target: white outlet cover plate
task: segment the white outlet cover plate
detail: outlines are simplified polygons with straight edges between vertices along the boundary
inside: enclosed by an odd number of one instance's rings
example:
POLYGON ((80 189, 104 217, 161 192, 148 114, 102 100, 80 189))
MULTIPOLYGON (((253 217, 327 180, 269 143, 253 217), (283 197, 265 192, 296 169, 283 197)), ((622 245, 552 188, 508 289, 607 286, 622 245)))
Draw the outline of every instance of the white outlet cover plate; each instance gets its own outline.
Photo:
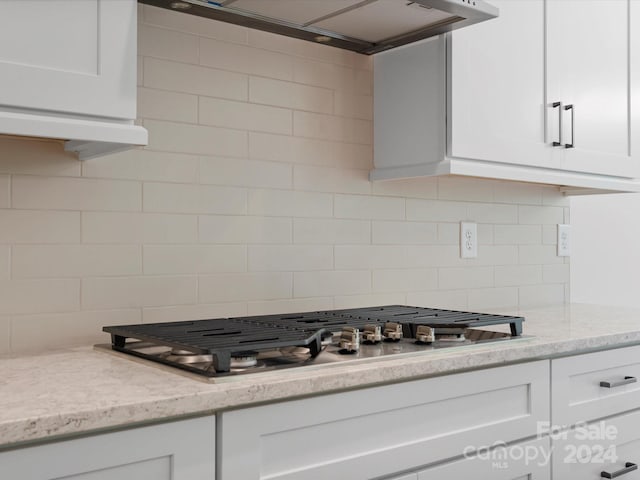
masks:
POLYGON ((557 255, 560 257, 569 257, 571 252, 571 229, 570 225, 564 224, 558 224, 557 233, 557 255))
POLYGON ((476 258, 478 254, 478 246, 477 224, 469 222, 461 222, 460 227, 460 244, 461 258, 476 258))

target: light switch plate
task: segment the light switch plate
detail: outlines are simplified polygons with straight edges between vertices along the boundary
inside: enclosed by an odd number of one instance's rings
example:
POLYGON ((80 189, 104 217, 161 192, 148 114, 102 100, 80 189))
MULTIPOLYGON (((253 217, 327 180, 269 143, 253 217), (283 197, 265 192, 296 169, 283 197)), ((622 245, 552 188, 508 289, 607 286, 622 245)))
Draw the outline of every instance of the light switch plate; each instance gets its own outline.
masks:
POLYGON ((477 246, 478 242, 477 227, 477 223, 465 222, 461 222, 460 227, 460 238, 461 258, 476 258, 478 254, 478 250, 477 246))
POLYGON ((571 236, 570 234, 571 230, 570 225, 564 224, 558 224, 557 235, 557 255, 561 257, 569 257, 571 250, 571 236))

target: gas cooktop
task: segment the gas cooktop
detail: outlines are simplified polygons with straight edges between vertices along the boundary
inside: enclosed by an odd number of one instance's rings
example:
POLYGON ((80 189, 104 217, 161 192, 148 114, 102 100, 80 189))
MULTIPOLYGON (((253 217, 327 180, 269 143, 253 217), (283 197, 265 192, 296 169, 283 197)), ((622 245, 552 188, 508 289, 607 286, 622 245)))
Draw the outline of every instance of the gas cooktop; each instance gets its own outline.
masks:
POLYGON ((259 372, 310 365, 317 365, 489 342, 509 340, 521 336, 523 317, 508 316, 397 305, 375 307, 321 311, 292 314, 255 316, 136 325, 106 326, 102 330, 111 334, 111 346, 113 350, 174 367, 206 377, 216 377, 259 372), (476 328, 508 323, 510 334, 476 328))

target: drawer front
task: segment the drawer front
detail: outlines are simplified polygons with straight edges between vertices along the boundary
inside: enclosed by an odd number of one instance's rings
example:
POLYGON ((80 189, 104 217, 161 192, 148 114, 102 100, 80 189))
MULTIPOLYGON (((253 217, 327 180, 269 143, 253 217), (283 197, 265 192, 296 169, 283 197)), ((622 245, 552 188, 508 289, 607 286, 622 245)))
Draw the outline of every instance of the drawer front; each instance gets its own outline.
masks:
POLYGON ((504 447, 500 446, 490 451, 485 451, 476 456, 426 469, 418 473, 418 480, 430 480, 438 478, 447 479, 500 480, 550 480, 551 458, 550 439, 545 437, 504 447))
POLYGON ((552 360, 552 422, 558 426, 575 424, 640 408, 640 346, 635 346, 552 360))
POLYGON ((618 478, 622 480, 640 480, 640 411, 616 416, 600 421, 578 425, 575 429, 565 432, 554 433, 552 442, 553 448, 553 470, 554 480, 570 480, 574 479, 587 480, 599 480, 603 478, 618 478), (610 473, 612 477, 602 476, 602 472, 610 473))
POLYGON ((226 412, 219 416, 218 430, 221 480, 233 480, 241 478, 290 480, 303 478, 307 480, 333 478, 366 479, 418 468, 439 461, 459 456, 476 448, 492 444, 497 440, 508 442, 535 435, 538 423, 549 418, 549 365, 546 360, 530 363, 450 375, 441 377, 226 412))

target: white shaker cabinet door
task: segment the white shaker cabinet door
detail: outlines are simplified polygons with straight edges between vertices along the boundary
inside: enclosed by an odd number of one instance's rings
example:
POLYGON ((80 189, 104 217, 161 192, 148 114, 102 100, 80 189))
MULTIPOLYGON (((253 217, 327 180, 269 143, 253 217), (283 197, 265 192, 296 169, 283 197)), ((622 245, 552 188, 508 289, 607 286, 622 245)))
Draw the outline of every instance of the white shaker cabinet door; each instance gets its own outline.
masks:
POLYGON ((0 478, 10 480, 112 480, 116 479, 155 480, 215 480, 215 418, 211 416, 121 431, 4 452, 0 452, 0 478))
POLYGON ((563 170, 578 171, 631 177, 637 176, 638 170, 630 151, 629 78, 629 61, 640 52, 630 52, 629 31, 629 0, 547 0, 547 73, 549 102, 562 102, 562 111, 555 110, 552 115, 554 141, 560 136, 556 115, 562 114, 562 146, 557 148, 564 151, 563 170))
POLYGON ((560 156, 545 140, 545 96, 544 73, 545 69, 544 44, 545 21, 543 0, 492 0, 492 4, 499 8, 500 14, 498 18, 453 32, 448 46, 449 72, 449 156, 513 164, 559 168, 560 156))
POLYGON ((31 109, 125 119, 136 119, 136 78, 137 4, 135 0, 1 0, 0 8, 0 107, 31 109))

